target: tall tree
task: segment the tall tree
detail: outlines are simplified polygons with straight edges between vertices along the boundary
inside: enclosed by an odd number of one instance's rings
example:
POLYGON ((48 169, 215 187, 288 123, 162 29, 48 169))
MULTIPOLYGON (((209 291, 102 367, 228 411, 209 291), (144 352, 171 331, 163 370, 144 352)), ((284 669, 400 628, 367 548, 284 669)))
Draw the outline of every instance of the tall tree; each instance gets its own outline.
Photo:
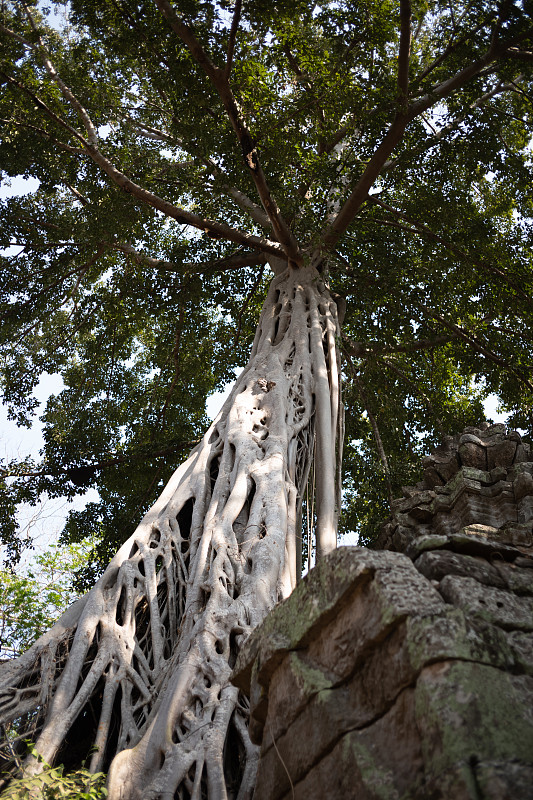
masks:
MULTIPOLYGON (((61 372, 66 388, 47 404, 43 463, 6 464, 3 536, 16 560, 13 507, 43 492, 72 495, 96 484, 102 501, 69 518, 63 537, 69 542, 99 534, 93 578, 114 546, 121 547, 91 589, 26 654, 2 666, 0 708, 5 723, 16 723, 21 740, 30 732, 44 761, 76 765, 91 751, 91 770, 110 769, 110 797, 245 798, 252 794, 257 753, 247 736, 247 701, 228 682, 237 652, 249 632, 296 583, 311 529, 319 557, 336 546, 343 441, 346 453, 342 527, 357 526, 367 543, 401 483, 409 479, 421 449, 482 416, 482 396, 494 391, 519 427, 532 425, 531 318, 533 287, 530 246, 533 25, 530 3, 366 0, 316 3, 290 0, 72 1, 65 26, 28 2, 5 3, 2 14, 3 174, 38 177, 38 192, 3 203, 3 246, 14 246, 16 255, 2 258, 4 394, 13 417, 25 425, 34 410, 30 392, 42 371, 61 372), (202 437, 204 398, 242 364, 251 343, 251 355, 216 421, 202 437), (183 451, 194 445, 192 453, 170 478, 158 500, 148 508, 183 451), (345 385, 346 433, 340 393, 341 374, 345 385), (135 532, 123 545, 131 524, 143 516, 135 532)), ((39 771, 39 761, 30 755, 26 770, 39 771)))

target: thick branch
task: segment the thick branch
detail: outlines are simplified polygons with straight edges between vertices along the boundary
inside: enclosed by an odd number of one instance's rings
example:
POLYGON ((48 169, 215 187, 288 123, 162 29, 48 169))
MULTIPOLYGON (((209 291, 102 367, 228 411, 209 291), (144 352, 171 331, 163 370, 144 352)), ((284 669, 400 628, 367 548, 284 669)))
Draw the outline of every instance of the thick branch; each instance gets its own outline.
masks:
MULTIPOLYGON (((220 177, 224 178, 224 172, 216 162, 212 159, 194 152, 191 148, 183 139, 170 136, 161 131, 132 118, 128 115, 124 115, 124 119, 129 122, 143 135, 149 138, 165 141, 173 142, 207 167, 214 174, 220 177)), ((272 226, 270 220, 262 208, 251 200, 245 193, 225 182, 222 186, 223 190, 232 197, 239 207, 247 213, 259 225, 266 230, 271 230, 272 226)))
POLYGON ((397 113, 383 140, 374 153, 362 175, 332 224, 323 234, 322 240, 326 248, 331 249, 350 224, 365 200, 371 187, 379 175, 388 157, 402 138, 407 125, 429 108, 463 86, 494 62, 506 49, 511 43, 500 46, 492 45, 484 56, 435 87, 423 97, 410 105, 405 113, 397 113))
MULTIPOLYGON (((81 142, 86 152, 117 186, 130 193, 137 199, 153 207, 182 224, 190 225, 218 238, 228 239, 242 245, 247 245, 280 256, 284 251, 279 245, 266 239, 250 235, 232 228, 225 224, 206 219, 176 206, 135 183, 111 163, 98 149, 96 129, 88 113, 67 85, 62 81, 54 67, 41 40, 39 50, 45 69, 58 86, 63 96, 79 115, 87 133, 87 139, 56 115, 39 98, 10 76, 5 76, 8 81, 29 94, 48 115, 72 134, 81 142)), ((32 27, 37 30, 30 12, 26 9, 32 27)))
POLYGON ((443 51, 419 74, 412 85, 418 85, 438 66, 445 61, 448 56, 455 51, 470 38, 476 35, 487 24, 488 20, 486 18, 480 23, 465 36, 453 43, 453 41, 455 34, 455 30, 450 39, 449 43, 443 51))
POLYGON ((46 70, 50 76, 58 86, 61 92, 65 98, 77 113, 81 120, 87 133, 88 141, 90 145, 96 146, 98 138, 96 129, 87 111, 70 89, 62 80, 48 56, 48 54, 31 13, 26 5, 22 3, 24 9, 33 31, 37 36, 38 40, 41 59, 46 70))
POLYGON ((351 222, 366 199, 370 189, 380 173, 387 159, 402 138, 409 119, 405 114, 397 114, 383 140, 373 155, 356 185, 329 228, 323 233, 322 240, 326 248, 332 249, 351 222))
POLYGON ((234 50, 236 35, 238 30, 240 19, 242 0, 236 0, 229 37, 225 75, 226 80, 229 80, 232 67, 234 50))
POLYGON ((505 58, 509 58, 518 59, 527 62, 533 62, 533 52, 529 51, 523 51, 516 48, 510 48, 502 54, 505 58))
POLYGON ((248 196, 238 189, 228 184, 224 184, 223 188, 242 210, 248 213, 251 218, 261 227, 266 230, 271 230, 272 226, 269 218, 265 213, 262 208, 252 201, 248 196))
POLYGON ((91 158, 95 161, 117 186, 130 193, 137 199, 153 207, 182 224, 190 225, 218 238, 228 239, 239 244, 257 248, 263 251, 279 256, 283 254, 283 250, 278 244, 267 239, 248 234, 242 231, 232 228, 224 223, 208 220, 174 205, 140 186, 132 181, 112 164, 97 148, 87 144, 86 149, 91 158))
MULTIPOLYGON (((87 143, 83 136, 75 129, 53 112, 38 96, 19 81, 8 74, 0 70, 0 76, 3 80, 27 95, 34 102, 36 106, 61 127, 65 129, 83 145, 85 146, 87 143)), ((78 152, 78 149, 73 149, 72 152, 78 152)))
POLYGON ((193 273, 202 274, 206 272, 221 270, 229 270, 265 264, 268 259, 263 252, 243 253, 238 251, 232 255, 212 262, 201 263, 189 262, 181 264, 151 257, 137 250, 129 243, 111 245, 113 249, 132 256, 140 264, 145 264, 153 268, 182 273, 193 273))
POLYGON ((411 16, 412 16, 410 0, 400 0, 400 40, 398 60, 398 69, 397 82, 401 107, 407 108, 408 99, 409 69, 411 38, 411 16))
MULTIPOLYGON (((414 148, 404 153, 396 159, 386 162, 383 168, 383 172, 392 170, 402 161, 408 156, 411 157, 425 152, 439 142, 446 135, 457 128, 463 121, 467 119, 468 115, 466 113, 456 118, 436 132, 435 135, 429 138, 422 147, 414 148)), ((513 90, 514 82, 502 83, 500 82, 491 90, 480 97, 469 106, 469 112, 481 107, 486 104, 489 100, 505 91, 513 90)))
MULTIPOLYGON (((412 104, 409 109, 409 121, 410 121, 435 104, 437 100, 443 99, 448 96, 454 91, 461 88, 474 77, 482 72, 485 72, 487 67, 492 64, 499 58, 505 55, 509 48, 517 40, 515 39, 499 45, 494 42, 485 55, 469 66, 460 71, 445 81, 434 87, 425 95, 417 101, 412 104)), ((516 39, 521 40, 532 33, 533 29, 531 29, 516 39)))
POLYGON ((252 176, 261 201, 270 220, 275 234, 289 259, 299 266, 302 262, 302 257, 297 243, 292 233, 283 219, 276 203, 270 193, 253 140, 231 90, 225 71, 216 66, 207 55, 193 33, 192 29, 185 25, 167 0, 156 0, 157 6, 173 30, 188 48, 192 56, 205 72, 215 88, 222 102, 242 149, 243 156, 252 176))
POLYGON ((0 122, 9 125, 11 124, 21 128, 24 128, 33 132, 50 142, 57 147, 72 154, 80 155, 84 155, 85 153, 84 149, 75 147, 67 144, 55 138, 46 130, 30 124, 11 119, 0 119, 0 122))
POLYGON ((441 345, 449 342, 458 336, 451 334, 430 339, 421 339, 403 344, 399 344, 395 346, 369 349, 361 342, 354 342, 345 334, 343 334, 343 340, 345 344, 345 351, 356 358, 369 359, 395 353, 405 353, 414 352, 420 350, 432 349, 441 345))
POLYGON ((14 39, 20 43, 30 48, 33 47, 32 43, 25 39, 20 35, 0 23, 0 32, 8 36, 9 37, 14 39))

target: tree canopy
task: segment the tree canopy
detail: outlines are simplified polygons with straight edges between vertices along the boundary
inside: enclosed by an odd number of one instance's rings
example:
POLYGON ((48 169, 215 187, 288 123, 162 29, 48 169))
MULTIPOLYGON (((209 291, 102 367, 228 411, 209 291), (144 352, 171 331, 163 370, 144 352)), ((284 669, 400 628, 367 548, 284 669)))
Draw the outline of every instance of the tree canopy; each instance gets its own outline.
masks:
POLYGON ((14 562, 19 551, 14 513, 18 502, 34 502, 42 492, 70 497, 96 486, 102 500, 70 515, 62 536, 66 543, 97 537, 92 574, 79 577, 87 585, 132 529, 206 426, 205 400, 245 362, 270 276, 269 257, 283 258, 297 268, 318 250, 329 285, 346 309, 342 341, 346 426, 343 530, 354 528, 370 543, 393 495, 413 479, 421 455, 444 436, 483 419, 483 397, 496 392, 513 426, 530 430, 533 422, 531 217, 532 213, 533 39, 531 1, 350 0, 316 3, 305 0, 153 0, 73 0, 69 3, 4 2, 1 17, 1 180, 20 175, 39 179, 37 192, 2 201, 0 281, 2 391, 12 419, 29 426, 36 411, 32 391, 43 372, 62 374, 65 389, 49 400, 43 415, 45 444, 40 461, 13 461, 2 466, 1 536, 14 562))

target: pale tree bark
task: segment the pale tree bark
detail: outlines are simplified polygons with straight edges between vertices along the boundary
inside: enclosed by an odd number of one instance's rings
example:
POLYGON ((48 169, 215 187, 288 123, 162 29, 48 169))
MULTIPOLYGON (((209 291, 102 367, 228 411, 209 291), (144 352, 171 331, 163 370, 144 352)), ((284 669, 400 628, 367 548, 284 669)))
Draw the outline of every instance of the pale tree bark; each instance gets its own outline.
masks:
MULTIPOLYGON (((91 592, 68 611, 58 623, 23 656, 2 666, 0 677, 0 713, 5 725, 17 719, 20 736, 31 735, 45 762, 61 761, 67 746, 83 747, 92 771, 109 768, 109 800, 144 798, 162 799, 249 798, 253 792, 257 753, 247 734, 248 701, 228 682, 240 645, 271 608, 293 590, 301 571, 301 511, 312 455, 316 452, 316 543, 318 557, 336 547, 342 417, 338 352, 339 323, 337 308, 315 266, 295 269, 272 261, 276 273, 263 308, 250 359, 214 424, 176 473, 130 539, 122 547, 91 592)), ((39 770, 39 763, 30 757, 24 767, 29 774, 39 770)))

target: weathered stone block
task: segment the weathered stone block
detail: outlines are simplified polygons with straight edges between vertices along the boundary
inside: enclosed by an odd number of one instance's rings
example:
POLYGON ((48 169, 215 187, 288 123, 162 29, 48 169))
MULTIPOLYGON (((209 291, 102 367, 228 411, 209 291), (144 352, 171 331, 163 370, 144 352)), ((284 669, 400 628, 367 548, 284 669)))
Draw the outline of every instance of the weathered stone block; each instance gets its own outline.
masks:
MULTIPOLYGON (((315 664, 309 657, 306 651, 298 651, 288 653, 276 671, 275 678, 268 691, 270 724, 263 740, 266 748, 268 740, 281 736, 319 692, 333 688, 338 682, 338 677, 326 673, 315 664)), ((257 716, 256 710, 252 700, 253 712, 253 719, 257 716)))
POLYGON ((490 470, 497 466, 508 467, 512 465, 516 454, 517 442, 509 438, 510 439, 504 439, 492 445, 487 446, 487 461, 488 469, 490 470))
MULTIPOLYGON (((458 452, 461 462, 463 465, 475 468, 481 470, 487 470, 487 463, 486 450, 480 442, 478 443, 474 441, 463 441, 459 446, 458 452)), ((466 439, 466 437, 462 437, 462 439, 466 439)), ((473 439, 475 437, 469 437, 473 439)))
POLYGON ((494 666, 500 669, 517 670, 519 662, 514 643, 508 640, 508 634, 496 626, 482 620, 473 619, 458 609, 448 608, 444 613, 423 619, 406 619, 406 636, 405 645, 409 651, 409 662, 417 675, 425 665, 452 660, 470 661, 494 666))
POLYGON ((420 615, 436 613, 443 605, 442 598, 426 579, 418 573, 409 559, 405 555, 390 552, 379 553, 360 548, 339 548, 324 559, 312 572, 312 580, 304 578, 289 598, 274 609, 257 631, 253 633, 239 654, 234 670, 233 682, 245 691, 249 690, 252 668, 256 662, 258 680, 265 685, 288 651, 302 648, 318 636, 320 630, 329 626, 328 649, 324 656, 323 666, 341 676, 346 670, 345 662, 353 665, 371 643, 382 638, 384 633, 399 620, 410 614, 420 615), (361 594, 361 602, 353 603, 353 610, 345 610, 355 594, 361 594))
POLYGON ((483 584, 490 585, 503 589, 507 589, 507 582, 498 569, 485 560, 466 555, 457 554, 444 549, 443 551, 431 551, 423 553, 415 562, 416 569, 429 579, 440 581, 447 575, 457 575, 472 578, 483 584))
MULTIPOLYGON (((312 798, 334 798, 338 800, 376 800, 380 798, 401 798, 416 780, 422 760, 420 739, 417 734, 414 716, 413 690, 407 689, 402 693, 393 707, 371 727, 348 733, 340 739, 331 752, 318 762, 312 771, 300 781, 293 781, 295 800, 308 800, 312 798), (394 741, 394 747, 389 746, 394 741)), ((284 794, 273 793, 272 800, 282 796, 286 800, 293 797, 287 775, 283 783, 284 794)), ((263 793, 263 785, 258 782, 259 794, 255 794, 258 800, 271 795, 263 793)))
POLYGON ((480 762, 474 766, 477 785, 483 800, 531 800, 533 796, 533 765, 518 762, 506 761, 504 762, 480 762))
POLYGON ((251 734, 262 746, 255 800, 392 799, 415 800, 533 800, 533 525, 518 520, 533 515, 533 463, 522 463, 526 453, 518 435, 506 435, 504 425, 485 429, 469 429, 448 441, 439 456, 426 459, 425 466, 437 482, 444 476, 449 482, 429 492, 423 484, 407 487, 380 539, 384 546, 406 551, 413 564, 401 554, 352 548, 328 556, 297 588, 292 597, 275 609, 243 648, 235 669, 235 682, 246 691, 251 688, 251 734))
POLYGON ((448 661, 424 667, 416 683, 416 724, 421 736, 425 774, 439 775, 452 765, 462 761, 517 760, 532 764, 533 760, 533 677, 524 675, 515 676, 490 666, 470 662, 448 661))
POLYGON ((452 765, 439 775, 429 775, 415 791, 401 800, 485 800, 480 795, 474 772, 470 764, 463 760, 452 765))
POLYGON ((533 496, 529 495, 523 497, 518 504, 518 511, 517 518, 519 523, 526 523, 533 519, 533 496))
MULTIPOLYGON (((496 566, 505 580, 509 590, 518 595, 526 595, 533 596, 533 568, 521 568, 515 563, 501 563, 496 566)), ((533 567, 533 559, 530 566, 533 567)))
POLYGON ((524 496, 533 495, 533 477, 530 472, 525 470, 525 469, 517 472, 515 480, 513 484, 515 497, 516 501, 520 501, 524 496))
POLYGON ((466 613, 479 616, 507 630, 520 630, 533 631, 533 600, 528 597, 518 597, 511 593, 491 587, 482 587, 475 579, 449 575, 443 579, 439 585, 439 592, 446 601, 460 608, 466 613))
POLYGON ((532 634, 519 631, 513 631, 506 634, 507 641, 512 651, 514 659, 517 665, 517 671, 526 673, 533 676, 533 638, 532 634))

